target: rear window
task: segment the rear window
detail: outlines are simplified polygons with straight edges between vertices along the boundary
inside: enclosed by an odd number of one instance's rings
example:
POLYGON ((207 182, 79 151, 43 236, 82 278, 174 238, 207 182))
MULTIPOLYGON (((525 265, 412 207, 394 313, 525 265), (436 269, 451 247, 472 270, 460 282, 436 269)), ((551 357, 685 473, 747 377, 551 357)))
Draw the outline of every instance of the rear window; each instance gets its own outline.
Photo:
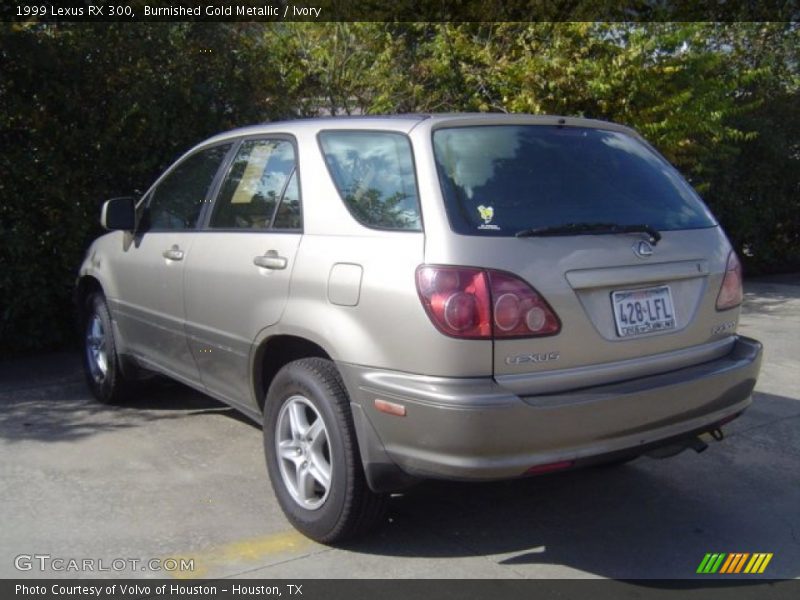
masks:
POLYGON ((328 167, 338 191, 352 215, 362 224, 373 228, 420 231, 421 224, 413 159, 409 140, 405 135, 391 132, 361 131, 326 131, 319 134, 320 144, 328 167))
POLYGON ((521 125, 517 126, 477 126, 435 130, 433 137, 436 162, 451 227, 460 234, 510 236, 524 229, 557 226, 573 223, 614 223, 622 225, 649 225, 661 231, 710 227, 716 223, 692 188, 672 166, 642 143, 625 133, 587 128, 521 125))

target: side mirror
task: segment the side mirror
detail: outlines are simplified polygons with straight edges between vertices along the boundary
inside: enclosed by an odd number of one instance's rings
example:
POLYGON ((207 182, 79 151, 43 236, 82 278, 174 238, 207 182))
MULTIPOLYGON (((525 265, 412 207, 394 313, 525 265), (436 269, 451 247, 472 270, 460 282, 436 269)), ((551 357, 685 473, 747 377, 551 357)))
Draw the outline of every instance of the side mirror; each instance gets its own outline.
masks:
POLYGON ((103 204, 100 221, 102 227, 108 230, 115 230, 134 231, 136 219, 135 212, 135 199, 131 197, 119 197, 108 200, 103 204))

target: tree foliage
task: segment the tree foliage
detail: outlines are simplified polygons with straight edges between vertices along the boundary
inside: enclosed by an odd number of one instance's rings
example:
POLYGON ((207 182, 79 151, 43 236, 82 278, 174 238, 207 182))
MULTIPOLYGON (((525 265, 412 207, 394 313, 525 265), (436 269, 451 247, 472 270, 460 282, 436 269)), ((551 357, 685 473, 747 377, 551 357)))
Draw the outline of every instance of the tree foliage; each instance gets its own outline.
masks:
POLYGON ((88 241, 98 234, 98 209, 103 199, 145 189, 158 173, 186 149, 211 134, 240 124, 293 115, 292 96, 286 93, 279 62, 270 61, 271 49, 261 29, 246 25, 191 24, 101 25, 0 25, 0 55, 3 65, 0 86, 0 140, 3 149, 0 158, 0 314, 0 353, 6 354, 62 345, 71 335, 70 295, 77 266, 88 241))
POLYGON ((211 134, 239 125, 294 116, 410 112, 491 111, 565 114, 612 120, 634 126, 683 171, 710 204, 752 272, 800 267, 800 28, 791 23, 510 23, 302 23, 0 24, 0 265, 0 355, 62 345, 71 335, 70 295, 76 268, 89 241, 98 234, 97 217, 102 199, 147 188, 155 176, 187 148, 211 134))

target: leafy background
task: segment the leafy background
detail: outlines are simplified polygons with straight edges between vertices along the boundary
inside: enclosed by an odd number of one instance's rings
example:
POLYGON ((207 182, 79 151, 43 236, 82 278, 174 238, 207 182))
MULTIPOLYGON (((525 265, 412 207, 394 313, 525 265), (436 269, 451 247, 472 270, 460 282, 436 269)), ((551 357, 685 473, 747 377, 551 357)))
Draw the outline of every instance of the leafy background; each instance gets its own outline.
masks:
POLYGON ((89 242, 99 233, 98 214, 103 199, 142 190, 186 148, 219 131, 255 122, 327 114, 472 111, 498 111, 575 115, 617 121, 638 129, 685 174, 715 212, 744 261, 749 275, 800 269, 800 28, 794 23, 561 23, 250 23, 22 24, 0 23, 0 357, 64 347, 74 338, 71 297, 76 269, 89 242))

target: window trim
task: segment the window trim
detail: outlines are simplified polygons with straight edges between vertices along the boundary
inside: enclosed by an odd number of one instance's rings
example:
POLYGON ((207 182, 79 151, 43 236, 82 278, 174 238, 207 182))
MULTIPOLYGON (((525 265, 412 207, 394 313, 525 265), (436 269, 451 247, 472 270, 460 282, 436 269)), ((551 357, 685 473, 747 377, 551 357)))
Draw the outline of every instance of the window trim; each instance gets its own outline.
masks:
POLYGON ((207 191, 196 220, 193 226, 183 229, 156 228, 149 224, 146 230, 139 231, 139 222, 137 222, 136 234, 164 232, 175 233, 196 232, 203 221, 209 205, 216 192, 221 173, 225 171, 232 158, 231 152, 238 146, 236 139, 225 139, 193 149, 183 155, 178 159, 165 171, 156 180, 150 187, 136 206, 137 212, 142 206, 144 211, 149 211, 154 194, 163 181, 177 168, 199 153, 219 146, 230 145, 230 147, 220 163, 207 191))
POLYGON ((302 203, 300 195, 300 181, 298 169, 296 161, 295 165, 282 189, 280 197, 274 209, 269 228, 265 231, 278 232, 287 232, 291 233, 302 232, 302 224, 303 220, 302 207, 302 203), (301 228, 275 228, 275 222, 279 210, 285 198, 286 191, 293 178, 295 178, 297 182, 298 192, 298 201, 300 209, 301 223, 301 228))
POLYGON ((331 183, 336 191, 337 195, 351 217, 360 225, 371 230, 377 231, 407 233, 419 234, 425 231, 418 177, 417 165, 413 142, 408 134, 401 131, 386 129, 372 129, 350 128, 341 129, 335 128, 320 129, 315 135, 320 156, 328 174, 331 183), (410 151, 416 198, 417 211, 419 216, 419 229, 403 229, 388 227, 382 227, 364 222, 357 216, 343 196, 338 186, 330 165, 326 159, 321 137, 324 133, 379 133, 397 135, 406 139, 410 151))
POLYGON ((274 233, 303 234, 304 228, 302 186, 300 174, 300 164, 299 148, 295 136, 288 133, 248 134, 247 135, 235 138, 231 152, 226 158, 222 175, 212 185, 212 194, 198 223, 196 231, 211 233, 274 233), (268 228, 216 228, 210 226, 210 221, 224 182, 227 178, 240 148, 245 142, 252 141, 271 141, 270 140, 287 141, 292 144, 295 157, 294 167, 282 189, 281 196, 275 206, 268 228), (278 229, 274 228, 273 224, 292 174, 297 174, 298 195, 301 220, 300 228, 292 229, 282 228, 278 229))

